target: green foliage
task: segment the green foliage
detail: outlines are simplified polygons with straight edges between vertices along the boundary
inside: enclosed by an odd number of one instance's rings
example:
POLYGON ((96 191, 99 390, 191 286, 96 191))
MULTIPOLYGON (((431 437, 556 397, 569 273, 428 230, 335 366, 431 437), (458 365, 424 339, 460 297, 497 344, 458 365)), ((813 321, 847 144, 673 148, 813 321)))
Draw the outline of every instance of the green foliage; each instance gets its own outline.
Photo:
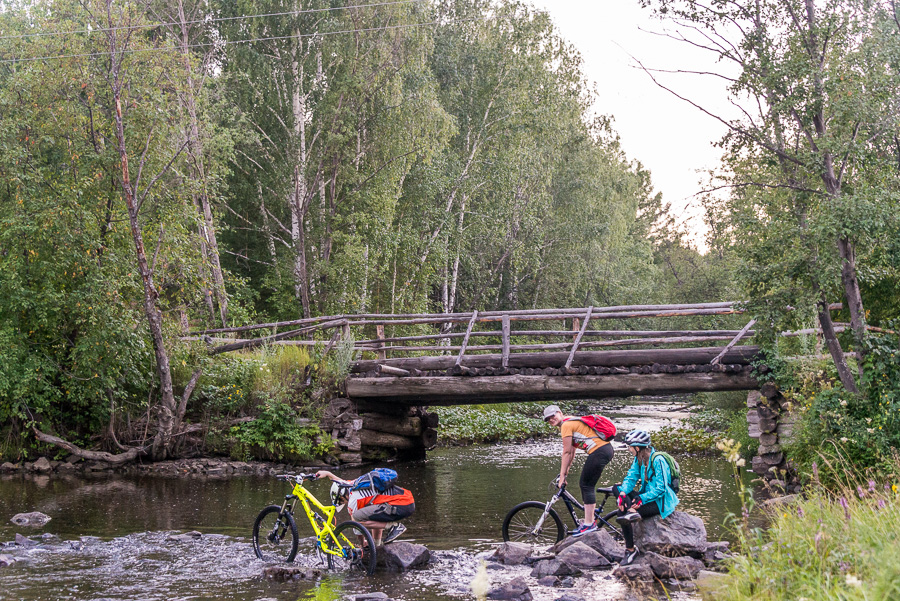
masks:
POLYGON ((715 445, 718 438, 716 434, 693 428, 682 428, 667 426, 652 434, 652 443, 655 448, 674 453, 710 453, 715 451, 715 445))
POLYGON ((288 404, 275 398, 266 402, 254 420, 232 427, 231 433, 237 443, 232 449, 232 455, 243 459, 256 458, 294 461, 314 458, 331 451, 332 439, 315 426, 300 425, 296 411, 288 404))
POLYGON ((440 417, 439 441, 443 444, 464 444, 511 441, 519 441, 534 437, 549 436, 558 433, 557 429, 546 424, 542 419, 523 415, 513 407, 495 406, 462 406, 434 408, 440 417))
POLYGON ((310 356, 308 350, 301 346, 275 345, 270 347, 264 347, 254 354, 254 362, 258 367, 255 372, 253 388, 258 395, 264 395, 278 391, 287 391, 297 386, 300 380, 305 378, 307 367, 310 363, 310 356))
POLYGON ((779 507, 770 512, 771 523, 767 531, 756 530, 742 541, 741 553, 731 562, 725 579, 704 592, 704 598, 727 601, 801 599, 821 601, 830 600, 896 599, 900 593, 900 572, 896 559, 900 554, 900 540, 894 534, 900 530, 900 496, 896 479, 886 481, 864 479, 829 490, 815 488, 808 497, 794 504, 779 507))

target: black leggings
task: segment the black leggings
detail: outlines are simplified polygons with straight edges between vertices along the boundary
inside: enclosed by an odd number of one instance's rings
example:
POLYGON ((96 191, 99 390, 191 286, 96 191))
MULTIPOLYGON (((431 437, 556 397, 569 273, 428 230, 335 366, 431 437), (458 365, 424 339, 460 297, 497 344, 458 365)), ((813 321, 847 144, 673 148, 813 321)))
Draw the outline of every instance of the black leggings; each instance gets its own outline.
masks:
MULTIPOLYGON (((631 521, 616 519, 622 531, 626 548, 630 549, 634 547, 633 530, 633 525, 631 521)), ((640 505, 636 510, 643 520, 660 514, 660 508, 655 500, 649 503, 640 505)), ((639 495, 633 492, 627 494, 625 499, 624 508, 618 511, 618 516, 624 516, 639 495)), ((620 491, 617 485, 613 487, 613 494, 617 501, 620 491)))
POLYGON ((582 495, 583 504, 596 504, 596 493, 595 489, 605 467, 611 460, 613 456, 613 448, 611 443, 607 443, 589 455, 583 467, 580 477, 579 483, 582 495))

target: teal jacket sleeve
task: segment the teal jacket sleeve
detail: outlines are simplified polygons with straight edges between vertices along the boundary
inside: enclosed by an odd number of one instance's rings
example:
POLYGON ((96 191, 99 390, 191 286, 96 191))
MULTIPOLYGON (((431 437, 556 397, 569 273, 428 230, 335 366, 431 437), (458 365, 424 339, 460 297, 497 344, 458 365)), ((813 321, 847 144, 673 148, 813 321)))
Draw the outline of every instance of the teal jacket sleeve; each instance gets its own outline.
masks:
POLYGON ((621 492, 629 493, 633 491, 638 480, 641 479, 641 471, 639 462, 635 459, 622 482, 620 489, 621 492))
POLYGON ((659 500, 663 500, 666 494, 667 483, 670 478, 670 472, 668 463, 663 456, 657 456, 653 462, 652 469, 648 469, 648 475, 648 480, 640 496, 642 503, 648 503, 659 500), (653 478, 649 478, 650 474, 653 478))

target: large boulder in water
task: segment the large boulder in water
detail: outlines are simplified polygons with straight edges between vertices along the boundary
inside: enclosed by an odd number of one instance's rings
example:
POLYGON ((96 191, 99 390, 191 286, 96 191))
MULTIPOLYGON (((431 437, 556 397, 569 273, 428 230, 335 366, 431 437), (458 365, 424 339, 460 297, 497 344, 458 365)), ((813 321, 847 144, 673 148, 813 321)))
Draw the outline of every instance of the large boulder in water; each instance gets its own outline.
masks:
POLYGON ((22 527, 40 527, 45 525, 52 519, 47 515, 37 511, 33 512, 16 514, 10 521, 15 524, 22 527))
POLYGON ((379 548, 376 556, 378 565, 384 567, 390 571, 399 572, 404 572, 413 569, 425 567, 429 562, 431 558, 430 551, 423 545, 400 541, 396 541, 379 548))
POLYGON ((512 542, 505 542, 498 547, 491 558, 505 565, 519 565, 532 555, 533 549, 530 545, 524 543, 512 542))
POLYGON ((643 551, 651 551, 671 557, 689 555, 700 558, 708 547, 705 525, 701 519, 683 512, 675 511, 665 519, 660 519, 658 516, 636 522, 634 526, 634 539, 637 546, 643 551))

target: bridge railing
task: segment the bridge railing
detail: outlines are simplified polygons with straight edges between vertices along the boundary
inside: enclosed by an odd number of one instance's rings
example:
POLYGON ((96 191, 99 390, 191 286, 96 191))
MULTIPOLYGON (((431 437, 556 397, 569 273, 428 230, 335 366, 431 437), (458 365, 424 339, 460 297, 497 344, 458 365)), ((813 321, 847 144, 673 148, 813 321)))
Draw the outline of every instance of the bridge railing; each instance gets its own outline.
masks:
POLYGON ((341 339, 352 340, 356 350, 374 353, 380 360, 399 353, 457 354, 457 366, 466 353, 495 352, 501 354, 503 366, 511 353, 551 351, 569 351, 568 367, 577 351, 629 346, 688 345, 729 341, 728 348, 753 336, 752 320, 742 330, 720 329, 635 330, 623 329, 595 329, 598 320, 623 320, 738 315, 744 311, 739 302, 596 307, 420 314, 353 314, 325 316, 228 328, 211 329, 190 333, 185 339, 202 339, 208 343, 212 354, 251 348, 268 344, 310 345, 327 343, 329 349, 341 339), (274 333, 253 338, 236 338, 237 335, 267 329, 274 333), (465 323, 465 329, 453 330, 465 323), (527 326, 537 326, 545 329, 531 329, 527 326), (386 336, 386 328, 390 328, 391 334, 386 336))

